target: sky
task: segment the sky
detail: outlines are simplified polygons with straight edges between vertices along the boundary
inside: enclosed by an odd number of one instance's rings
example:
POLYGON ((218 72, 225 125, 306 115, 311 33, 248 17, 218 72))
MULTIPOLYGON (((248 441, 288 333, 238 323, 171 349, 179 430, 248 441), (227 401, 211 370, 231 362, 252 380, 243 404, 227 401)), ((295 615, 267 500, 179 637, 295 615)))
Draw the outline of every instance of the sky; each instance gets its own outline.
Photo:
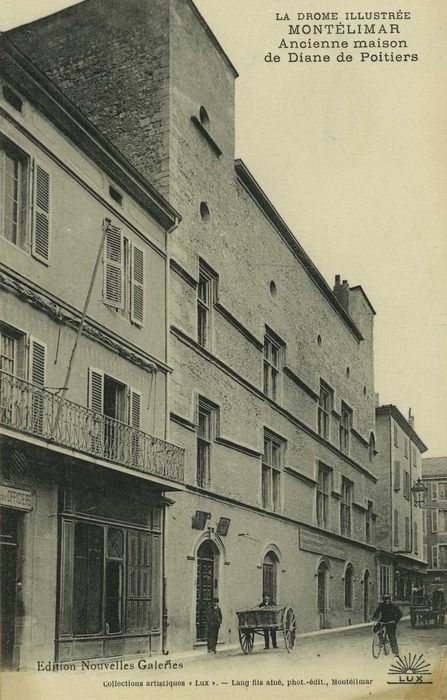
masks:
MULTIPOLYGON (((238 71, 236 86, 236 157, 242 158, 330 285, 338 273, 352 285, 361 284, 376 311, 375 326, 375 383, 381 404, 394 403, 406 417, 411 406, 417 433, 429 448, 425 456, 447 456, 447 128, 447 73, 443 28, 447 20, 446 0, 410 0, 402 3, 356 0, 280 0, 195 0, 198 7, 238 71), (297 24, 296 12, 330 12, 371 10, 408 11, 412 18, 400 23, 400 34, 409 48, 369 49, 370 53, 418 53, 417 62, 360 62, 356 53, 353 63, 337 63, 334 52, 329 63, 313 64, 287 61, 287 50, 277 48, 282 38, 305 39, 287 34, 289 22, 276 20, 276 13, 288 13, 292 23, 297 24), (282 56, 280 62, 268 63, 263 59, 269 51, 282 56)), ((0 29, 5 30, 76 3, 58 0, 0 0, 0 29)), ((312 53, 301 48, 294 52, 312 53)), ((300 24, 322 23, 311 20, 300 24)), ((359 19, 350 24, 365 24, 359 19)))

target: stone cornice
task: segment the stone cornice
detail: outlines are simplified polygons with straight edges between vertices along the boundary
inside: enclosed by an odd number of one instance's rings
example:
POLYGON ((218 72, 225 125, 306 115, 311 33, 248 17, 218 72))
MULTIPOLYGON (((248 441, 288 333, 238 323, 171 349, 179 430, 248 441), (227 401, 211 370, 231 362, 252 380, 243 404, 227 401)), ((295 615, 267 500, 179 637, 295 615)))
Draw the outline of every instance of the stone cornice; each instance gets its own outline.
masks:
MULTIPOLYGON (((37 291, 28 283, 16 279, 5 271, 0 269, 0 288, 8 293, 12 293, 19 298, 50 317, 53 321, 77 330, 81 320, 81 315, 52 299, 41 290, 37 291)), ((128 361, 149 372, 168 371, 169 367, 155 360, 151 360, 140 353, 137 353, 120 340, 114 338, 92 322, 86 318, 84 325, 83 335, 99 343, 128 361)))

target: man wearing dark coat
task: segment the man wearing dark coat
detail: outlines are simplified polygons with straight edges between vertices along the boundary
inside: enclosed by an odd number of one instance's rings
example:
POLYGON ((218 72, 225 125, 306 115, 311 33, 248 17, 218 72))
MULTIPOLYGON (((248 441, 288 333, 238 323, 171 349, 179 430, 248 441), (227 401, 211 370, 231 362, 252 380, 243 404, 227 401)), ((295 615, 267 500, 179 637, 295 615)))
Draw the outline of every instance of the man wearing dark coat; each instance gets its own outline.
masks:
MULTIPOLYGON (((269 637, 271 637, 272 645, 273 648, 277 648, 276 633, 276 629, 264 628, 263 631, 264 635, 265 649, 270 649, 269 641, 269 637)), ((259 606, 260 607, 267 607, 274 604, 269 595, 264 593, 263 599, 259 606)))
POLYGON ((218 604, 219 602, 219 598, 214 596, 208 607, 206 615, 207 629, 207 645, 208 653, 216 653, 216 648, 219 630, 222 620, 222 615, 221 610, 218 604))
MULTIPOLYGON (((387 623, 386 628, 392 651, 395 656, 399 655, 398 645, 396 635, 397 624, 402 616, 401 609, 392 603, 390 595, 386 594, 382 596, 382 602, 377 607, 373 615, 373 619, 379 622, 387 623)), ((379 625, 375 625, 374 630, 375 631, 379 630, 379 625)))

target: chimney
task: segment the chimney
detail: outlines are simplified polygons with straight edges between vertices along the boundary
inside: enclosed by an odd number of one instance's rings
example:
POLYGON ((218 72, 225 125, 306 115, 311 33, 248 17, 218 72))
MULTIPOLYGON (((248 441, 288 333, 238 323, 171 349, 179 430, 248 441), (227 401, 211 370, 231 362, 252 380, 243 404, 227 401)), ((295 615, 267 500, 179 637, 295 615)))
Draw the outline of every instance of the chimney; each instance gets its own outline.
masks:
POLYGON ((349 313, 349 297, 350 293, 348 281, 344 279, 342 283, 340 282, 341 278, 338 274, 335 277, 335 282, 333 290, 336 297, 347 313, 349 313))
POLYGON ((408 417, 408 422, 411 428, 414 429, 415 425, 415 422, 414 417, 412 414, 411 407, 409 408, 408 417))

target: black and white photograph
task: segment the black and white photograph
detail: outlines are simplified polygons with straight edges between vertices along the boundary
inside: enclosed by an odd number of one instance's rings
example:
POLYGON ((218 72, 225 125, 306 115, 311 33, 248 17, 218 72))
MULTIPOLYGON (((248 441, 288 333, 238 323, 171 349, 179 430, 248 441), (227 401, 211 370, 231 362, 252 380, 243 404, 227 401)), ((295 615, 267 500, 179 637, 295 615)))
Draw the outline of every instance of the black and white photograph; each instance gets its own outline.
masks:
POLYGON ((0 693, 5 700, 138 700, 142 698, 308 700, 383 699, 442 700, 447 689, 447 74, 445 33, 447 6, 438 0, 223 0, 1 0, 0 19, 0 693))

